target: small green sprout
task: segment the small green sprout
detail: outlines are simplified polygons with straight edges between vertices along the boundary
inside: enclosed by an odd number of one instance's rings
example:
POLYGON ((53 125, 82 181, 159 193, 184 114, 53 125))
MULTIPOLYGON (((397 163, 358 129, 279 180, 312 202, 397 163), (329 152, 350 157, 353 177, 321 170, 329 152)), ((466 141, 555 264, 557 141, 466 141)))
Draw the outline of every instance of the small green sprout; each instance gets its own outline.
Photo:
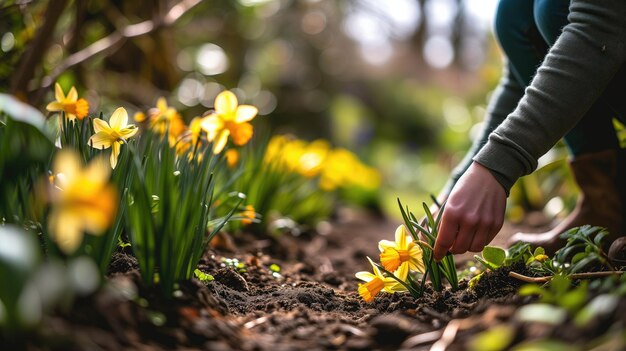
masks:
POLYGON ((281 267, 279 265, 275 264, 271 264, 269 267, 269 269, 273 272, 279 273, 281 269, 281 267))
POLYGON ((229 267, 234 269, 239 273, 244 273, 247 271, 244 263, 235 258, 223 258, 221 259, 222 265, 222 267, 229 267))
POLYGON ((205 283, 205 284, 214 280, 214 278, 213 276, 198 269, 195 269, 194 272, 194 276, 202 282, 205 283))

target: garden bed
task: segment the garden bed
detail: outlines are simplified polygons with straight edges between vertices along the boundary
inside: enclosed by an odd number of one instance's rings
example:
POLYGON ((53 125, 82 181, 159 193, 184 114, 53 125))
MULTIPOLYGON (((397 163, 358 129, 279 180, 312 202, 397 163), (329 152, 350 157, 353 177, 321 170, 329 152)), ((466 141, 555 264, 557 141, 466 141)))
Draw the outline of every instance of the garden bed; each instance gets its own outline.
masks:
MULTIPOLYGON (((497 270, 483 277, 473 289, 468 289, 466 280, 461 280, 461 290, 436 292, 427 287, 424 297, 415 300, 408 293, 378 295, 373 303, 365 303, 356 292, 357 284, 354 272, 366 269, 364 256, 375 256, 376 242, 394 229, 395 224, 380 218, 359 214, 335 222, 327 235, 269 238, 260 239, 250 234, 235 236, 236 247, 220 243, 205 254, 199 266, 202 271, 213 275, 216 280, 204 283, 197 279, 180 285, 173 299, 162 299, 157 293, 143 288, 134 258, 123 252, 117 253, 113 260, 106 287, 96 294, 79 300, 68 311, 46 318, 40 331, 28 337, 28 349, 106 349, 184 350, 193 349, 220 350, 291 350, 304 349, 393 350, 400 349, 427 350, 437 343, 437 349, 465 350, 480 332, 508 323, 516 327, 514 342, 550 337, 570 342, 586 343, 605 332, 617 319, 625 322, 626 300, 621 299, 615 312, 580 329, 568 324, 556 327, 538 323, 522 323, 514 320, 517 308, 535 299, 517 295, 517 290, 523 283, 507 276, 508 269, 497 270), (233 253, 228 246, 239 248, 233 253)), ((515 229, 507 225, 500 238, 515 229)), ((525 269, 523 265, 515 268, 519 272, 525 269)))

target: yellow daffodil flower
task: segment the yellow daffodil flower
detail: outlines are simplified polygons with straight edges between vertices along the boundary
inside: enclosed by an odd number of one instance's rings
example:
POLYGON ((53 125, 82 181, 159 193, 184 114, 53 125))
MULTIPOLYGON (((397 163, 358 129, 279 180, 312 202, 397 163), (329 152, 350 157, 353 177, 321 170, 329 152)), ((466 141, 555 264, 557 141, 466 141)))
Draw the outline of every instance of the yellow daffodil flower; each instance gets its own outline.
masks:
POLYGON ((202 130, 200 126, 202 120, 200 117, 196 117, 191 121, 189 126, 176 143, 176 152, 178 156, 182 156, 190 150, 193 150, 188 155, 188 160, 191 161, 195 157, 199 163, 203 158, 203 152, 197 152, 199 145, 198 145, 201 141, 202 130))
POLYGON ((219 93, 215 100, 215 112, 203 119, 202 128, 206 131, 209 142, 214 142, 213 150, 214 154, 219 154, 224 148, 230 135, 234 144, 240 146, 245 144, 249 141, 253 134, 253 126, 248 122, 255 118, 258 112, 256 107, 249 105, 239 105, 236 95, 229 91, 219 93))
POLYGON ((421 272, 423 273, 425 269, 422 257, 422 249, 418 244, 414 243, 412 239, 409 235, 404 225, 400 225, 395 232, 395 241, 382 240, 379 242, 380 258, 381 263, 385 269, 392 272, 398 270, 399 272, 398 277, 404 281, 410 270, 421 272))
POLYGON ((241 216, 245 218, 241 219, 241 223, 245 225, 250 225, 256 217, 256 213, 254 207, 251 205, 247 205, 244 210, 241 214, 241 216))
POLYGON ((297 172, 303 176, 309 178, 319 175, 324 165, 331 148, 330 143, 325 140, 316 140, 307 145, 307 146, 302 154, 299 158, 297 166, 297 172))
POLYGON ((164 97, 160 97, 157 101, 155 108, 151 108, 148 112, 148 117, 142 113, 137 113, 133 116, 136 122, 142 122, 149 118, 149 128, 161 135, 165 135, 167 129, 168 133, 168 141, 171 147, 175 145, 179 137, 185 132, 186 128, 184 121, 178 112, 173 108, 168 105, 166 100, 164 97))
POLYGON ((65 112, 66 117, 70 120, 74 120, 77 118, 81 120, 88 114, 89 106, 88 102, 82 98, 78 99, 78 94, 74 86, 72 86, 66 97, 59 83, 55 83, 55 97, 56 101, 49 103, 46 107, 47 110, 51 112, 65 112))
POLYGON ((266 148, 264 156, 264 163, 268 164, 273 163, 279 162, 282 160, 283 150, 289 142, 288 136, 283 135, 276 135, 271 138, 266 148))
POLYGON ((62 151, 57 155, 53 166, 54 178, 56 185, 53 189, 51 200, 53 206, 47 223, 53 239, 64 253, 69 254, 73 253, 81 244, 84 232, 96 235, 102 234, 112 223, 115 217, 117 202, 117 194, 115 188, 108 183, 110 172, 110 168, 100 159, 94 160, 86 167, 82 169, 79 157, 74 152, 62 151))
POLYGON ((89 143, 93 148, 100 149, 105 149, 112 147, 110 162, 112 168, 115 168, 117 164, 121 146, 124 143, 138 132, 138 128, 134 125, 128 125, 128 113, 124 108, 120 107, 114 111, 108 123, 101 119, 97 118, 93 120, 94 131, 97 132, 89 139, 89 143))
POLYGON ((385 277, 382 273, 369 257, 366 257, 372 266, 373 273, 363 271, 355 274, 356 278, 366 282, 365 284, 359 284, 358 291, 359 295, 367 302, 371 302, 378 293, 382 290, 391 293, 407 290, 406 288, 392 277, 385 277))

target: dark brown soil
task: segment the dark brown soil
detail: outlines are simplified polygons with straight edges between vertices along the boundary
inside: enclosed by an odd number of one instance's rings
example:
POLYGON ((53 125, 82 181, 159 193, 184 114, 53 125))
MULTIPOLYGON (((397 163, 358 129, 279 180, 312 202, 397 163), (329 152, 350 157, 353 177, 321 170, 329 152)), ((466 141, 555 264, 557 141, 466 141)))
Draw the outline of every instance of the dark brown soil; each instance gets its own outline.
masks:
MULTIPOLYGON (((467 281, 462 281, 460 290, 435 292, 428 285, 424 297, 416 299, 407 294, 381 294, 371 303, 366 303, 356 294, 357 283, 354 272, 369 269, 366 256, 377 257, 377 240, 392 237, 397 224, 378 218, 350 212, 335 223, 327 235, 293 237, 286 235, 278 239, 241 234, 228 244, 228 236, 202 258, 199 269, 214 276, 215 280, 205 284, 197 280, 182 283, 172 299, 161 299, 153 291, 142 288, 135 260, 127 253, 117 253, 112 262, 107 286, 95 295, 78 300, 73 307, 46 319, 41 330, 27 335, 27 344, 10 344, 5 339, 2 349, 59 350, 272 350, 427 350, 438 341, 447 350, 463 350, 471 339, 479 332, 505 322, 511 323, 516 307, 529 302, 533 298, 517 296, 516 292, 521 283, 508 277, 508 270, 488 272, 473 289, 467 289, 467 281), (229 259, 235 259, 245 264, 236 268, 229 259), (280 267, 279 273, 269 268, 274 264, 280 267)), ((516 324, 518 341, 540 335, 555 336, 568 341, 584 340, 603 333, 617 313, 584 329, 586 334, 572 333, 573 328, 531 327, 516 324)), ((506 226, 500 242, 516 228, 506 226)), ((626 305, 623 300, 618 309, 626 313, 626 305)))

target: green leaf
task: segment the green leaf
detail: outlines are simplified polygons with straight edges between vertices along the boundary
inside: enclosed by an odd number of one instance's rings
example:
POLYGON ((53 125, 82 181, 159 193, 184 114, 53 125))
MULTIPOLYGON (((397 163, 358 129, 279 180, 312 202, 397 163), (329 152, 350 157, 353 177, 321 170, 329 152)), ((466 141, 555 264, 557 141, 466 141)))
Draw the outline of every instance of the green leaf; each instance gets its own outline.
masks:
MULTIPOLYGON (((46 135, 45 128, 45 116, 38 110, 31 106, 20 101, 12 95, 4 94, 0 93, 0 110, 8 115, 15 120, 33 126, 46 135)), ((52 136, 48 135, 46 136, 50 137, 52 136)))
POLYGON ((469 344, 469 350, 474 351, 498 351, 505 350, 510 345, 514 338, 516 333, 514 327, 510 325, 498 325, 477 335, 469 344))
POLYGON ((609 234, 607 230, 601 229, 601 231, 596 235, 594 239, 594 243, 598 246, 602 246, 601 245, 605 237, 609 234))
POLYGON ((505 261, 505 265, 510 265, 517 262, 521 261, 525 261, 528 257, 532 256, 531 248, 530 244, 522 242, 518 242, 507 249, 507 258, 505 261))
POLYGON ((518 310, 515 317, 518 321, 525 322, 534 322, 543 323, 551 325, 559 325, 563 323, 567 317, 567 312, 563 309, 549 304, 540 303, 536 304, 531 304, 523 306, 518 310))
POLYGON ((506 253, 504 249, 498 247, 490 246, 486 246, 482 251, 482 255, 484 259, 497 267, 501 267, 503 264, 506 257, 506 253))
POLYGON ((577 311, 586 303, 588 294, 587 284, 582 284, 574 289, 566 293, 556 301, 559 305, 571 312, 574 313, 577 311))
POLYGON ((474 258, 481 264, 486 268, 489 269, 494 270, 498 268, 497 266, 490 262, 485 260, 483 257, 476 255, 474 255, 474 258))
POLYGON ((522 296, 538 295, 541 296, 552 295, 548 291, 538 285, 534 284, 528 284, 523 286, 518 290, 518 294, 522 296))
POLYGON ((557 297, 561 296, 570 288, 571 284, 571 282, 569 278, 565 276, 561 275, 557 275, 552 278, 550 288, 551 292, 557 297))
POLYGON ((571 264, 575 264, 587 256, 589 254, 586 252, 579 252, 573 256, 571 260, 571 264))
POLYGON ((471 279, 470 280, 468 284, 468 288, 471 289, 473 289, 483 276, 484 274, 484 272, 481 272, 481 273, 477 275, 471 279))
POLYGON ((606 315, 614 311, 617 306, 619 302, 619 297, 614 295, 606 294, 598 295, 577 314, 574 321, 577 326, 582 327, 588 324, 594 318, 598 316, 606 315))
POLYGON ((577 351, 582 349, 570 343, 565 343, 560 341, 547 339, 549 340, 542 340, 525 342, 518 345, 511 350, 513 351, 577 351))

